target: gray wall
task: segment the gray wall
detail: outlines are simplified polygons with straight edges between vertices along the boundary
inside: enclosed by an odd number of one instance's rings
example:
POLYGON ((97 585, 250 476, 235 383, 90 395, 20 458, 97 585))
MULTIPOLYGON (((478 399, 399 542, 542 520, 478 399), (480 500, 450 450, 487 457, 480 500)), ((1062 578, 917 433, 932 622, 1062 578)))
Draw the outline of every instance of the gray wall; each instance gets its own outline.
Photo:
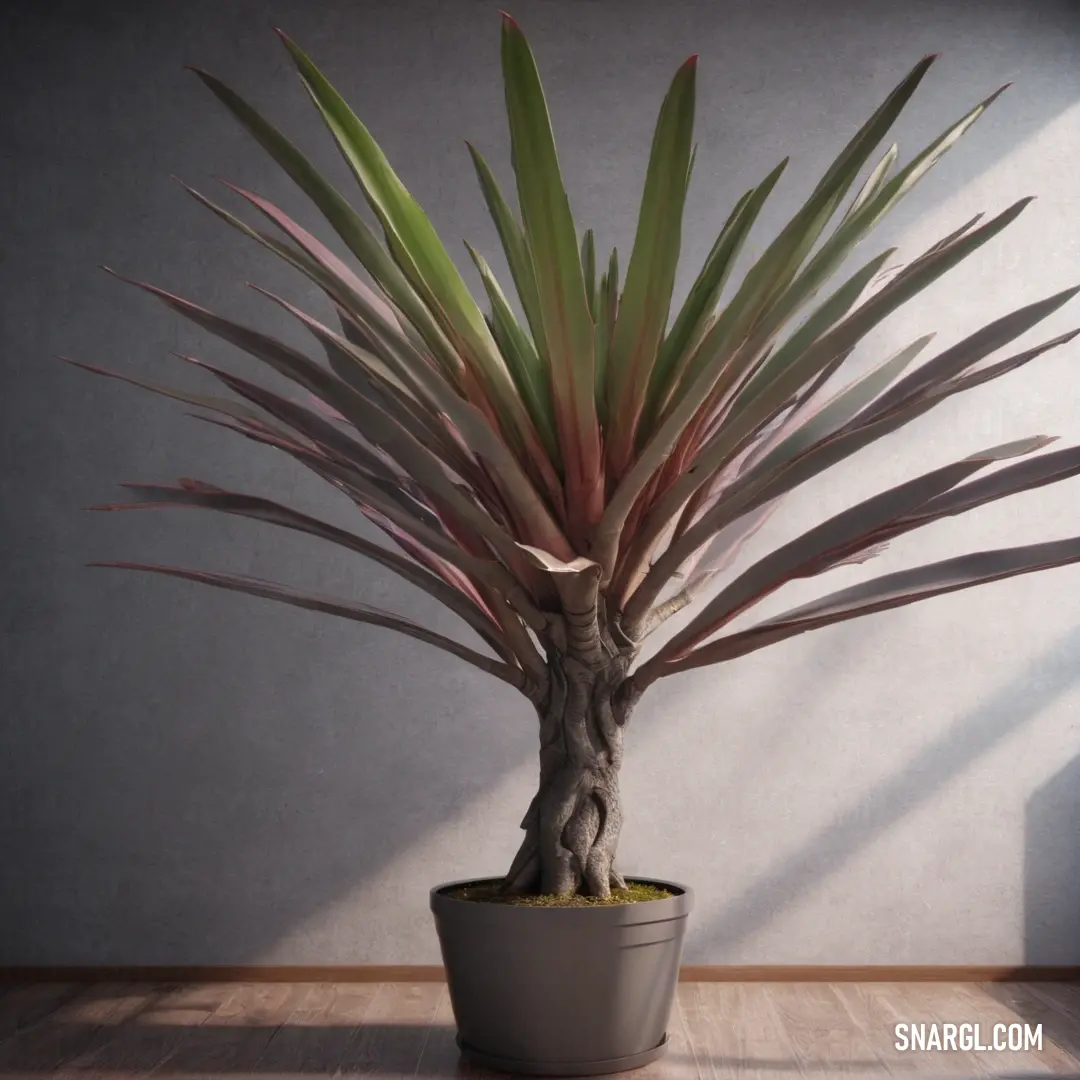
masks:
MULTIPOLYGON (((0 35, 5 164, 3 303, 3 715, 0 748, 0 963, 425 963, 438 959, 425 890, 437 881, 504 870, 534 778, 535 723, 516 695, 434 651, 376 630, 168 580, 83 568, 87 560, 125 558, 239 570, 360 597, 457 632, 454 620, 370 566, 258 526, 194 515, 87 515, 78 508, 114 498, 114 482, 192 476, 279 497, 344 522, 348 509, 281 459, 184 416, 184 409, 57 364, 56 353, 196 386, 172 349, 250 367, 148 299, 93 269, 99 261, 304 340, 241 283, 250 279, 323 311, 310 289, 200 209, 168 178, 174 172, 208 190, 216 173, 263 193, 314 225, 310 210, 181 64, 206 66, 252 96, 344 184, 343 170, 267 26, 281 24, 312 54, 355 105, 450 242, 466 235, 493 256, 496 247, 461 140, 474 139, 507 175, 494 3, 423 0, 194 0, 186 2, 16 6, 0 35)), ((701 898, 686 958, 697 963, 1017 963, 1030 959, 1078 963, 1075 767, 1080 703, 1080 569, 1015 580, 806 636, 739 662, 657 686, 635 719, 625 773, 624 869, 693 882, 701 898)), ((689 52, 701 53, 700 145, 685 256, 696 268, 734 199, 788 152, 794 163, 758 233, 758 250, 873 105, 925 51, 945 52, 898 130, 908 153, 1003 80, 1017 84, 881 231, 909 257, 972 215, 1038 193, 1022 221, 866 343, 858 364, 936 328, 945 345, 999 313, 1080 280, 1080 13, 1067 2, 516 0, 546 78, 576 212, 627 251, 655 111, 672 70, 689 52)), ((1080 441, 1076 346, 944 408, 814 485, 760 539, 774 542, 872 489, 990 444, 1041 431, 1080 441)), ((925 530, 867 567, 835 571, 829 586, 950 553, 1080 533, 1080 480, 925 530)), ((1080 321, 1075 305, 1043 326, 1046 337, 1080 321)), ((786 604, 822 587, 811 583, 778 599, 786 604)))

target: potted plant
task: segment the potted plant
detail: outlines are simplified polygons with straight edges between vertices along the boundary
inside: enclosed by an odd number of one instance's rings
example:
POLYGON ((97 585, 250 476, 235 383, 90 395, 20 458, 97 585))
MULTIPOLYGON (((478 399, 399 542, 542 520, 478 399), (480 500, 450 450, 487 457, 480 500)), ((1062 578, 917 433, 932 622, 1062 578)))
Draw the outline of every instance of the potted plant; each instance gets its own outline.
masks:
POLYGON ((738 630, 730 622, 786 583, 871 558, 902 533, 1080 472, 1080 448, 1029 456, 1052 440, 1039 436, 983 450, 865 499, 734 572, 735 557, 786 496, 830 467, 957 394, 1020 367, 1075 333, 987 360, 1073 297, 1075 287, 1017 309, 913 367, 930 334, 833 389, 845 361, 869 330, 1012 223, 1029 200, 964 224, 889 276, 890 251, 877 253, 838 284, 829 284, 854 248, 992 103, 992 93, 901 168, 895 145, 878 157, 883 139, 935 58, 923 58, 851 139, 797 213, 739 278, 731 275, 748 233, 786 166, 782 163, 737 202, 683 303, 672 312, 672 293, 692 164, 696 57, 678 69, 657 120, 634 244, 623 275, 616 252, 599 260, 591 231, 580 235, 570 212, 535 60, 517 24, 503 18, 502 57, 518 205, 512 209, 480 153, 470 151, 516 287, 520 316, 480 253, 468 248, 487 297, 482 311, 426 218, 361 122, 305 54, 282 35, 303 83, 354 175, 382 237, 279 131, 216 77, 197 74, 313 202, 358 265, 348 265, 275 206, 248 190, 231 189, 275 227, 263 232, 194 191, 194 197, 322 288, 337 314, 334 328, 267 293, 311 332, 326 362, 148 284, 140 286, 204 329, 263 361, 307 395, 287 396, 192 359, 236 396, 209 398, 81 364, 199 407, 217 424, 300 461, 332 486, 391 541, 384 545, 259 496, 227 491, 201 481, 125 485, 134 501, 104 508, 196 507, 262 520, 345 547, 410 582, 459 615, 477 640, 469 645, 353 600, 308 595, 275 583, 230 574, 133 563, 104 564, 172 575, 396 630, 448 652, 521 691, 539 714, 539 785, 525 815, 521 847, 503 878, 438 886, 431 894, 462 1046, 480 1062, 526 1073, 598 1073, 642 1065, 662 1053, 691 893, 673 882, 625 881, 614 861, 622 816, 617 785, 626 725, 641 694, 658 678, 726 661, 806 631, 987 582, 1080 560, 1080 538, 985 551, 868 579, 738 630), (638 655, 651 634, 697 600, 698 613, 642 663, 638 655))

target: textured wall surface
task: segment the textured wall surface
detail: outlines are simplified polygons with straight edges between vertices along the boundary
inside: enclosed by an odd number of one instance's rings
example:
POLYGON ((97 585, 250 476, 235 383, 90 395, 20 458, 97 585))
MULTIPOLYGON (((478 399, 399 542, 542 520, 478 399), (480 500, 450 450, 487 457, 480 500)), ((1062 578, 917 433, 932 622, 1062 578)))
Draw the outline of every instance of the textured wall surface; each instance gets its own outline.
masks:
MULTIPOLYGON (((248 572, 364 599, 458 633, 454 619, 379 570, 302 538, 207 515, 87 515, 78 508, 114 498, 115 481, 193 477, 274 496, 347 523, 348 507, 278 457, 185 416, 184 408, 62 366, 57 353, 195 387, 199 381, 168 353, 183 350, 251 372, 251 364, 93 266, 101 262, 305 342, 286 317, 242 285, 250 279, 323 312, 310 288, 188 199, 170 173, 209 190, 218 174, 280 202, 310 226, 316 215, 181 64, 205 66, 253 98, 345 187, 348 179, 267 25, 286 28, 341 87, 453 247, 466 236, 503 268, 462 141, 474 140, 507 178, 495 4, 470 0, 191 0, 185 3, 14 4, 0 42, 5 170, 3 313, 0 802, 0 963, 427 963, 438 957, 425 891, 437 881, 504 870, 535 778, 535 722, 515 693, 423 646, 381 631, 175 581, 83 568, 88 560, 128 558, 248 572)), ((1068 568, 941 599, 802 637, 728 666, 659 684, 641 706, 629 736, 622 868, 693 883, 700 898, 685 958, 694 963, 1079 963, 1076 756, 1080 747, 1080 569, 1068 568)), ((936 328, 944 346, 998 314, 1080 281, 1080 12, 1069 2, 823 0, 517 0, 514 9, 539 55, 576 214, 628 253, 655 112, 672 71, 689 52, 701 53, 698 156, 685 247, 684 291, 734 200, 787 153, 794 159, 750 246, 758 252, 873 106, 925 51, 944 52, 897 129, 902 153, 911 153, 1002 81, 1016 84, 881 229, 873 249, 893 244, 908 258, 980 210, 996 211, 1029 192, 1040 196, 1015 226, 866 341, 856 365, 936 328)), ((759 539, 773 542, 885 484, 1006 439, 1044 431, 1080 441, 1080 349, 1074 345, 944 407, 814 484, 759 539)), ((866 567, 834 571, 828 586, 957 552, 1080 534, 1080 479, 923 530, 866 567)), ((1045 338, 1080 322, 1076 302, 1036 331, 1045 338)), ((786 605, 823 587, 811 581, 777 599, 786 605)))

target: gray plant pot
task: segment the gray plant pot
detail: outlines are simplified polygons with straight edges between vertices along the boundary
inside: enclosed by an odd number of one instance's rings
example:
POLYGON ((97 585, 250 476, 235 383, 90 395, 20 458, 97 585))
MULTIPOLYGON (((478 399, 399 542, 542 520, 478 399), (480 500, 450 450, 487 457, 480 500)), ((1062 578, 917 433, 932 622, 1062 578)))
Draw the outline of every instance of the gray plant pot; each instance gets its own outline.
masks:
POLYGON ((672 898, 621 905, 550 908, 506 905, 454 899, 445 894, 458 887, 488 882, 462 881, 436 887, 430 893, 462 1054, 472 1063, 506 1072, 563 1076, 604 1074, 640 1067, 662 1056, 667 1046, 666 1030, 677 984, 686 919, 693 905, 693 891, 682 885, 635 877, 638 882, 660 886, 676 894, 672 898))

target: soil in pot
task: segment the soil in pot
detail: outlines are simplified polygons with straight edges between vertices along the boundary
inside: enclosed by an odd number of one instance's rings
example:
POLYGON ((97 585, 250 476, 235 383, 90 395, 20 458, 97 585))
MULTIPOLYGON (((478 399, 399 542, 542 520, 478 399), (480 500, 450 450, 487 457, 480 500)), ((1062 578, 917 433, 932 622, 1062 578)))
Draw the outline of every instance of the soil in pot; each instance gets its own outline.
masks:
POLYGON ((603 898, 575 894, 567 895, 535 895, 507 896, 499 892, 497 883, 482 881, 446 891, 446 895, 453 899, 521 906, 558 908, 571 907, 608 906, 672 898, 673 893, 666 888, 642 882, 628 881, 626 888, 612 889, 609 897, 603 898))

